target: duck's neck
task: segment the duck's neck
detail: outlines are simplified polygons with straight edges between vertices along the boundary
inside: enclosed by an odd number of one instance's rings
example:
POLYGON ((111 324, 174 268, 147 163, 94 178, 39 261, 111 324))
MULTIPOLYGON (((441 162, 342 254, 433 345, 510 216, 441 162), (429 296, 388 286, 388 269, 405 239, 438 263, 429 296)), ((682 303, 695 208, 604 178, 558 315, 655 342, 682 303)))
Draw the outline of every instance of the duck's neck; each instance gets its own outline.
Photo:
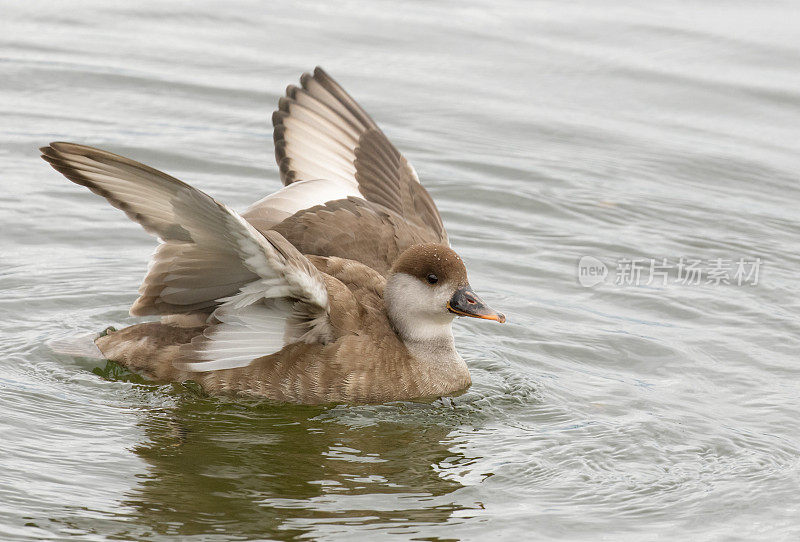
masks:
POLYGON ((467 365, 456 350, 452 333, 436 339, 414 340, 406 339, 402 340, 412 359, 411 369, 422 395, 426 397, 436 397, 455 394, 467 388, 471 383, 471 379, 467 365))
POLYGON ((440 359, 461 359, 456 350, 454 340, 451 321, 432 323, 427 323, 400 315, 396 318, 391 318, 393 326, 403 343, 415 359, 421 362, 431 362, 440 359))
POLYGON ((445 364, 451 364, 465 367, 464 362, 456 350, 452 329, 452 319, 449 318, 440 322, 428 322, 402 317, 392 319, 393 325, 403 343, 418 363, 425 364, 434 364, 438 366, 445 364))
POLYGON ((437 336, 428 336, 420 338, 415 337, 401 336, 401 338, 406 347, 413 356, 421 360, 433 360, 441 358, 459 357, 455 348, 454 339, 449 325, 447 325, 447 332, 437 336))

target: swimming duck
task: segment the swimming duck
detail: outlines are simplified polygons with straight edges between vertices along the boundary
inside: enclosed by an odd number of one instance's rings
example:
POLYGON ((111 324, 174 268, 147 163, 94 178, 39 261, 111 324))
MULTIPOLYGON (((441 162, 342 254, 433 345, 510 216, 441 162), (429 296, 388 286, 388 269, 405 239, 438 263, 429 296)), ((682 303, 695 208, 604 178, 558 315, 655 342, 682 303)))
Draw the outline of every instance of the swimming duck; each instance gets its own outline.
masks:
POLYGON ((275 151, 284 187, 239 214, 200 191, 160 171, 110 152, 72 143, 57 142, 41 149, 43 159, 68 179, 100 195, 161 240, 130 312, 134 316, 161 315, 161 321, 136 324, 97 338, 94 343, 102 355, 156 382, 195 380, 210 394, 230 393, 303 404, 362 403, 426 399, 458 394, 471 385, 469 369, 456 350, 450 324, 457 315, 504 322, 505 316, 489 308, 471 288, 463 261, 451 248, 437 208, 412 167, 353 98, 320 67, 300 78, 301 87, 289 86, 273 116, 275 151))

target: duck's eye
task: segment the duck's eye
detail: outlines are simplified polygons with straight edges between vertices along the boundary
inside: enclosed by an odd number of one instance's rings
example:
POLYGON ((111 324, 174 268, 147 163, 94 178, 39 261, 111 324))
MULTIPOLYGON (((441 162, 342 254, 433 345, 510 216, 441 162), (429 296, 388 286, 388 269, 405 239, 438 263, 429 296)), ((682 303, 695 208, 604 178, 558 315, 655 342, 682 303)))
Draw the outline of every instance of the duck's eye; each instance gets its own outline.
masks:
POLYGON ((430 284, 436 284, 438 281, 438 277, 434 274, 428 274, 427 277, 427 282, 430 284))

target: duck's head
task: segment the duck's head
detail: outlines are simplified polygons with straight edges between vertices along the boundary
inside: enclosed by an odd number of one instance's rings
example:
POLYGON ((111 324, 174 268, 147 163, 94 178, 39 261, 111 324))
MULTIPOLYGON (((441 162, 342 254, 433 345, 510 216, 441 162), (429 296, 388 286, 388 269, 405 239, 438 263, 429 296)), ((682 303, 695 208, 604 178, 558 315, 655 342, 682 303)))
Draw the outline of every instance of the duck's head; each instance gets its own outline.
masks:
POLYGON ((466 316, 505 323, 505 316, 489 308, 472 289, 468 281, 466 269, 462 260, 450 247, 439 244, 416 244, 404 251, 394 263, 387 280, 384 296, 387 312, 393 325, 403 339, 419 341, 451 336, 450 325, 455 316, 466 316))

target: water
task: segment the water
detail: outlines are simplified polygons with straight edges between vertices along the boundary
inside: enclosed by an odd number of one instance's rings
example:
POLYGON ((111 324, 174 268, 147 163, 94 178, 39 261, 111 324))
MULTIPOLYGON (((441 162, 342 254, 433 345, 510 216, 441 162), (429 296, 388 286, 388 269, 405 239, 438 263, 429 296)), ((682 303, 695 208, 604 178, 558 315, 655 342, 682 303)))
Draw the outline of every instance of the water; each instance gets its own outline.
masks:
POLYGON ((797 172, 800 168, 800 35, 795 2, 615 2, 569 3, 374 2, 367 5, 303 2, 277 6, 256 3, 135 4, 4 2, 0 6, 0 139, 2 236, 0 278, 0 535, 1 539, 373 540, 382 535, 421 540, 796 540, 800 534, 800 399, 798 271, 800 261, 797 172), (203 397, 190 385, 152 386, 127 377, 94 374, 103 364, 54 354, 44 341, 134 323, 127 314, 155 241, 99 198, 66 181, 38 159, 37 146, 63 139, 108 148, 172 173, 239 209, 279 187, 268 120, 285 86, 318 63, 359 99, 416 167, 442 211, 452 242, 467 262, 472 284, 491 305, 509 315, 508 325, 458 321, 456 339, 475 384, 452 404, 320 408, 290 407, 203 397), (762 259, 757 285, 682 285, 672 269, 665 284, 614 285, 621 258, 762 259), (598 258, 610 268, 608 282, 589 289, 577 284, 577 262, 583 255, 598 258))

